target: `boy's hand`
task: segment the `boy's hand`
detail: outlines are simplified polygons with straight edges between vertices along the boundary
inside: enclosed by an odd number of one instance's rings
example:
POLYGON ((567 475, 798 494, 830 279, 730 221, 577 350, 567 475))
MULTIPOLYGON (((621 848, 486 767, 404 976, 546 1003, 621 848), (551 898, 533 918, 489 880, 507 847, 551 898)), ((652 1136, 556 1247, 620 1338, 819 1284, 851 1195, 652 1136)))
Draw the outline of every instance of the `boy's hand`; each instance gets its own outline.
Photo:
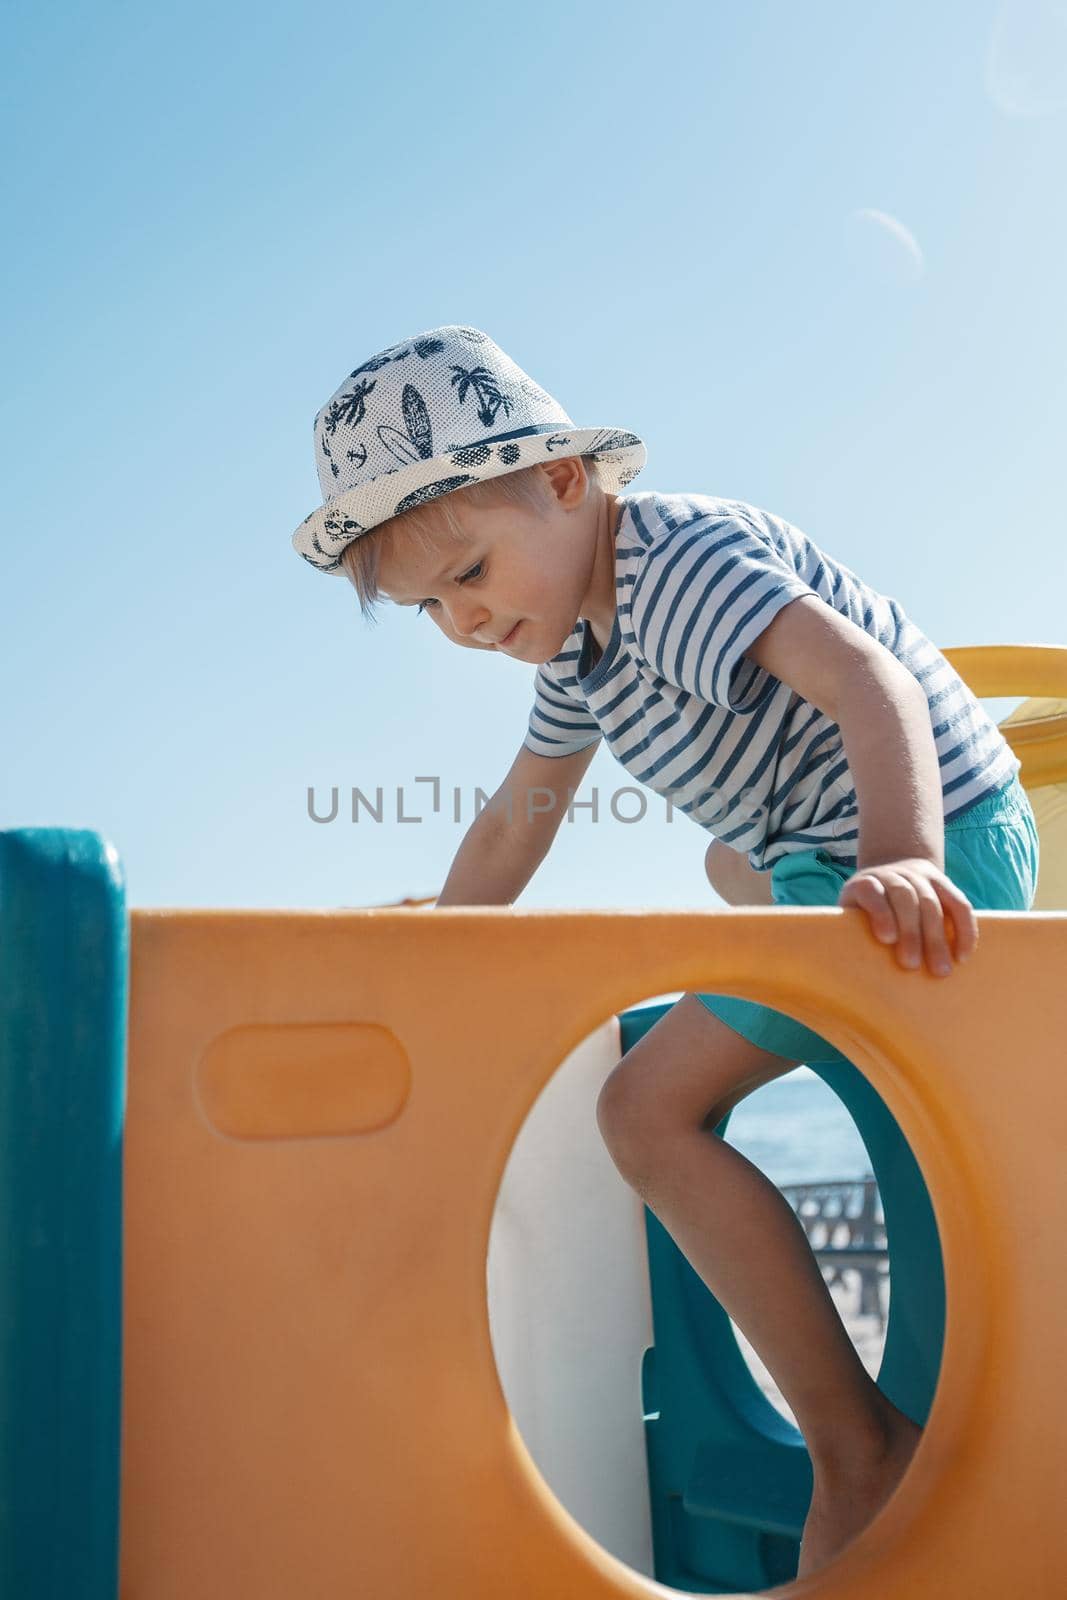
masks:
POLYGON ((948 976, 952 970, 951 935, 957 962, 969 958, 978 944, 978 929, 976 915, 965 895, 930 860, 912 858, 860 869, 846 883, 839 897, 838 905, 858 907, 867 913, 874 936, 886 944, 895 943, 898 964, 905 969, 916 970, 924 962, 933 976, 948 976))

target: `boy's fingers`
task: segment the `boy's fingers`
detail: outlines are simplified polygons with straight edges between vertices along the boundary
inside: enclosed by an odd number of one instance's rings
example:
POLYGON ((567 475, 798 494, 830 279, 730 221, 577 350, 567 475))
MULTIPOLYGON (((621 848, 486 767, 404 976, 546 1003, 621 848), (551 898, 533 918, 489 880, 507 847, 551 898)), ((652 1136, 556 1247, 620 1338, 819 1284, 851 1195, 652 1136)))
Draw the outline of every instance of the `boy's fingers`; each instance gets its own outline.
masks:
POLYGON ((904 876, 890 875, 887 880, 887 892, 899 931, 896 953, 898 964, 908 970, 918 969, 922 961, 922 926, 918 896, 914 884, 904 876))
POLYGON ((917 888, 925 960, 929 971, 938 976, 948 976, 952 970, 952 956, 947 937, 944 906, 927 881, 917 888))
POLYGON ((951 921, 954 936, 956 960, 963 960, 972 955, 977 947, 979 934, 977 918, 973 907, 967 897, 947 878, 943 880, 933 880, 932 886, 951 921))
POLYGON ((838 904, 844 906, 854 905, 867 913, 872 930, 877 938, 886 943, 895 942, 898 934, 896 919, 884 886, 878 878, 859 876, 848 880, 839 897, 838 904))
POLYGON ((929 970, 940 977, 951 973, 953 954, 957 960, 966 959, 978 945, 978 926, 974 910, 966 896, 944 875, 927 877, 882 869, 878 876, 857 874, 843 887, 837 903, 842 906, 854 905, 867 913, 872 931, 881 942, 895 943, 897 963, 906 970, 917 970, 925 961, 929 970))

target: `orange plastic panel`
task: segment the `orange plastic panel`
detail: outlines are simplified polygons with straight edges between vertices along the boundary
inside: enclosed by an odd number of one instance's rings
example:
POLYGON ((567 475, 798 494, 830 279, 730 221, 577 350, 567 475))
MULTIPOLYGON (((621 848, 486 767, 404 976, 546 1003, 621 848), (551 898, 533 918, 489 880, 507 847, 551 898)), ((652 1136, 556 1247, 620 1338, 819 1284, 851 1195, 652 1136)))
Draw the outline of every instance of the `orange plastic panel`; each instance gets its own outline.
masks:
POLYGON ((318 914, 135 912, 127 1131, 122 1586, 123 1600, 593 1600, 670 1592, 626 1568, 591 1540, 547 1490, 511 1420, 494 1366, 487 1315, 486 1258, 495 1197, 512 1140, 554 1067, 605 1018, 651 996, 685 989, 738 992, 787 1010, 840 1045, 882 1093, 921 1163, 937 1213, 947 1276, 947 1322, 943 1372, 928 1427, 907 1479, 874 1523, 830 1568, 788 1591, 851 1600, 937 1600, 1059 1593, 1067 1563, 1067 1403, 1059 1380, 1067 1336, 1065 1144, 1067 1140, 1067 916, 982 914, 979 953, 947 981, 899 972, 857 911, 736 910, 571 912, 400 909, 318 914))

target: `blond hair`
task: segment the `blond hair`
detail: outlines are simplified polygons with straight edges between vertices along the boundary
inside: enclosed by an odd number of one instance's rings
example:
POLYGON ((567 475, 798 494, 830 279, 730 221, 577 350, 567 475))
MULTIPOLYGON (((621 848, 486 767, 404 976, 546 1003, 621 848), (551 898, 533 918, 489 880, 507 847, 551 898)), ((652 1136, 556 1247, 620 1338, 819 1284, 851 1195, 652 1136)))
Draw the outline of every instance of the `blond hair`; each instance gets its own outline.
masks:
MULTIPOLYGON (((364 620, 375 621, 374 606, 383 596, 378 582, 382 555, 398 536, 424 553, 463 543, 468 536, 457 514, 465 506, 484 508, 511 505, 546 512, 553 501, 553 489, 540 463, 458 489, 389 519, 347 544, 340 556, 342 569, 356 590, 364 620)), ((591 456, 581 457, 594 495, 603 492, 597 461, 591 456)))

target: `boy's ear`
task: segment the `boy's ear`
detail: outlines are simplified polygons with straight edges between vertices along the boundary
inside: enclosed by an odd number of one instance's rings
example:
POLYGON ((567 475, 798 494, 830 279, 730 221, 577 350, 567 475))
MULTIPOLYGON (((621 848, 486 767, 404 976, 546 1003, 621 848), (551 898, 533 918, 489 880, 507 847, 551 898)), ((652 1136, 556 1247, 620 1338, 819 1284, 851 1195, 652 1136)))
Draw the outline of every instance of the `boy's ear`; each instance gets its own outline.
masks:
POLYGON ((549 480, 560 504, 566 506, 581 503, 586 493, 588 477, 582 459, 577 456, 559 458, 551 462, 541 463, 541 468, 549 480))

